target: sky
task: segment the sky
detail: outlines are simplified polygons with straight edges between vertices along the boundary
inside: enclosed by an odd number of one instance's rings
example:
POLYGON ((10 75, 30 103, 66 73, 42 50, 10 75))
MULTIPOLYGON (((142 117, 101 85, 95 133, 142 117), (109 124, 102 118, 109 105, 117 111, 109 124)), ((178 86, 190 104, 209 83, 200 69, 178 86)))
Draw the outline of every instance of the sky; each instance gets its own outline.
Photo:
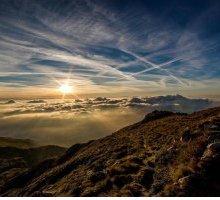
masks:
POLYGON ((134 0, 37 0, 1 0, 0 9, 0 98, 25 98, 58 97, 62 96, 58 90, 61 85, 67 83, 74 88, 73 97, 112 96, 156 95, 175 94, 181 94, 191 96, 220 97, 220 11, 220 1, 186 0, 134 0))

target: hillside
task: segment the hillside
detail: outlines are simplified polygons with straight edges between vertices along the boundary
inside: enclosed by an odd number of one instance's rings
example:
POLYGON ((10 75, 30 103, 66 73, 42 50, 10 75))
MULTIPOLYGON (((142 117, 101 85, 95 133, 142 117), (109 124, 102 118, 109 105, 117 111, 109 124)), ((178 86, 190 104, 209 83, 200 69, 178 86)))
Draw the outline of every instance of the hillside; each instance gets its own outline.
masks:
POLYGON ((83 144, 76 144, 67 150, 66 153, 57 159, 48 159, 15 177, 9 181, 0 188, 0 192, 1 196, 220 196, 220 174, 219 170, 220 164, 220 108, 213 108, 188 115, 179 113, 174 113, 163 111, 155 111, 149 114, 140 122, 122 129, 104 138, 83 144))
POLYGON ((19 139, 7 137, 0 137, 0 147, 12 147, 25 149, 30 148, 32 148, 36 146, 34 142, 35 141, 33 141, 29 139, 19 139))
POLYGON ((11 147, 0 147, 0 160, 9 160, 15 158, 22 158, 26 162, 27 166, 32 166, 36 164, 45 159, 50 158, 55 156, 59 156, 63 154, 64 153, 66 149, 65 148, 53 145, 47 145, 49 146, 44 146, 26 149, 11 147))
POLYGON ((43 146, 37 147, 34 142, 34 141, 27 139, 18 139, 6 137, 0 137, 0 187, 6 183, 4 182, 6 182, 12 179, 16 176, 25 172, 32 167, 36 165, 46 159, 54 158, 55 157, 60 156, 65 152, 66 148, 61 147, 53 145, 43 146))

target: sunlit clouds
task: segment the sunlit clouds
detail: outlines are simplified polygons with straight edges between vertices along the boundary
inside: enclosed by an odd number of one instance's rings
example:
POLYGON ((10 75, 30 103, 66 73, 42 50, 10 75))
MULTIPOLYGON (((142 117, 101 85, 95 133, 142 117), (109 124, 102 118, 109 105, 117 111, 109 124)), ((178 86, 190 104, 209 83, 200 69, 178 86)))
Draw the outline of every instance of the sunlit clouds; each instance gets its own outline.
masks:
POLYGON ((95 139, 108 135, 117 130, 123 127, 136 122, 142 120, 146 114, 156 109, 163 110, 168 110, 176 112, 186 112, 190 113, 199 110, 214 106, 213 102, 207 99, 192 99, 180 96, 181 95, 175 95, 173 96, 143 97, 121 98, 109 98, 103 97, 79 99, 75 98, 74 100, 66 99, 62 100, 46 99, 42 100, 38 99, 32 100, 6 100, 0 101, 0 122, 1 136, 19 138, 28 138, 33 140, 41 145, 48 144, 56 144, 64 146, 72 145, 75 143, 87 142, 88 140, 95 139))

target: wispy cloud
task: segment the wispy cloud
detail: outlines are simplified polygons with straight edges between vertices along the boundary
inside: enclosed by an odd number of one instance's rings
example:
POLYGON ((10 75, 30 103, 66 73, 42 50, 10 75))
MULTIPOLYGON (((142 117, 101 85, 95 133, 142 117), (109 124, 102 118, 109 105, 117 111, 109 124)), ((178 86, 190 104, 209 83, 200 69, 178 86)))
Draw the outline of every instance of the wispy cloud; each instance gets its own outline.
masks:
MULTIPOLYGON (((23 80, 25 86, 56 85, 55 80, 61 80, 69 77, 73 84, 95 88, 101 92, 103 87, 110 86, 117 88, 129 87, 144 92, 144 84, 156 91, 163 88, 168 90, 175 87, 184 90, 192 89, 192 82, 197 82, 197 85, 202 85, 202 81, 219 78, 220 70, 218 66, 220 62, 219 57, 218 29, 210 33, 205 28, 210 21, 206 18, 212 11, 212 21, 216 22, 219 16, 214 4, 202 10, 197 11, 191 10, 192 18, 186 20, 184 26, 182 20, 187 16, 170 18, 172 5, 168 3, 164 13, 151 10, 148 4, 124 2, 124 4, 113 2, 111 6, 108 1, 99 2, 87 0, 83 1, 47 1, 16 1, 10 0, 1 2, 0 11, 0 85, 9 88, 13 85, 20 85, 23 80), (200 20, 205 21, 203 25, 200 20), (210 36, 215 33, 215 37, 210 36)), ((187 6, 191 9, 192 4, 187 6)))

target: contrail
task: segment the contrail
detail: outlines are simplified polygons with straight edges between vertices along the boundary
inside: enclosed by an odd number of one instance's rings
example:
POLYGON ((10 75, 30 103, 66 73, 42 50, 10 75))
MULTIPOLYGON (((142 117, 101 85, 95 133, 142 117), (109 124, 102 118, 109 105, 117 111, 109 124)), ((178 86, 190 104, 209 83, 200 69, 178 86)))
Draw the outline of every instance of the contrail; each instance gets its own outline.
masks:
MULTIPOLYGON (((118 65, 115 67, 113 68, 115 69, 119 69, 127 66, 131 64, 136 64, 137 63, 136 59, 135 61, 131 61, 127 63, 123 63, 118 65)), ((97 74, 98 75, 102 75, 112 70, 109 69, 104 71, 103 71, 97 74)))
MULTIPOLYGON (((152 66, 152 67, 142 71, 132 74, 130 75, 132 76, 143 73, 147 71, 150 71, 154 69, 158 69, 164 71, 171 77, 179 82, 180 84, 185 85, 185 83, 181 81, 178 77, 175 76, 170 72, 166 69, 162 69, 161 67, 172 63, 177 61, 181 59, 174 59, 165 63, 163 63, 159 65, 156 64, 151 62, 146 59, 135 54, 129 51, 122 49, 121 50, 131 55, 137 59, 143 62, 152 66)), ((121 80, 122 79, 119 79, 115 81, 121 80)))

